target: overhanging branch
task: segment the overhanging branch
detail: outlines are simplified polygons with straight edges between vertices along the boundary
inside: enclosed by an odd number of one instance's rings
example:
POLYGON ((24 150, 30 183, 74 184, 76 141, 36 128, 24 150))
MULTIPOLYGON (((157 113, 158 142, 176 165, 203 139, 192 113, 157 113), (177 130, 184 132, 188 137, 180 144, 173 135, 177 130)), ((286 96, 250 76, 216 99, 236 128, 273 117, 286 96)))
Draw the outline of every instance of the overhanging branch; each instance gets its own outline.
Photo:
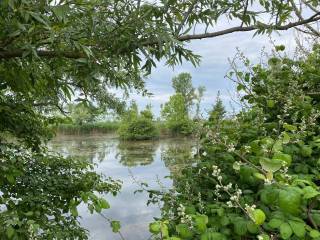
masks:
MULTIPOLYGON (((85 53, 80 52, 66 51, 45 50, 44 50, 37 50, 36 52, 39 57, 53 58, 58 57, 63 57, 73 59, 86 58, 86 57, 85 53)), ((9 50, 1 51, 0 49, 0 59, 4 59, 19 58, 23 57, 23 55, 25 51, 23 50, 18 49, 16 50, 9 50)))
POLYGON ((315 22, 320 20, 320 12, 318 12, 318 13, 307 19, 302 20, 295 22, 290 23, 286 25, 278 26, 272 25, 268 25, 264 24, 260 26, 257 25, 244 27, 241 26, 229 28, 224 30, 209 33, 199 34, 189 35, 179 36, 177 39, 181 41, 195 40, 198 39, 211 38, 236 32, 243 32, 256 30, 261 29, 261 27, 265 28, 266 29, 271 29, 281 31, 288 30, 288 29, 303 25, 310 23, 315 22))
MULTIPOLYGON (((320 12, 318 12, 309 18, 290 23, 280 26, 263 24, 263 23, 251 26, 245 26, 247 27, 242 26, 234 27, 219 31, 209 33, 186 35, 178 36, 176 40, 183 41, 194 40, 208 38, 212 38, 237 32, 245 32, 262 29, 260 28, 282 31, 292 28, 310 23, 316 22, 320 20, 320 12)), ((61 57, 72 59, 87 58, 87 55, 83 52, 64 51, 48 50, 37 50, 37 55, 40 57, 52 58, 61 57)), ((15 50, 0 50, 0 60, 6 60, 14 58, 19 58, 23 57, 24 50, 19 49, 15 50)), ((157 42, 148 42, 143 45, 152 45, 157 44, 157 42)))

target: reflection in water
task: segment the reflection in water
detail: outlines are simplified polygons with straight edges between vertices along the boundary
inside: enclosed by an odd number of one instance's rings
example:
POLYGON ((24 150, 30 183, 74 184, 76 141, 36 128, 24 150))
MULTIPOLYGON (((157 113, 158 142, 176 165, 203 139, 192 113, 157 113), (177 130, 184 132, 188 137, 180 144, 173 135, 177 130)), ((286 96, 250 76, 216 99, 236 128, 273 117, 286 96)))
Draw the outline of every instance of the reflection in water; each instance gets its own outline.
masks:
POLYGON ((125 166, 130 167, 141 165, 141 166, 150 164, 154 161, 155 153, 159 145, 159 141, 144 141, 138 142, 130 141, 128 142, 120 142, 118 145, 118 151, 117 158, 119 158, 120 163, 125 166))
POLYGON ((176 142, 172 142, 171 144, 167 146, 163 146, 161 150, 161 158, 164 162, 165 166, 170 170, 172 176, 174 177, 174 175, 179 173, 179 169, 180 171, 184 166, 192 164, 195 161, 193 155, 194 157, 195 152, 194 143, 193 141, 184 140, 180 139, 176 139, 176 142))
MULTIPOLYGON (((84 158, 96 164, 96 171, 112 178, 122 180, 123 183, 121 192, 115 197, 109 195, 105 196, 111 205, 110 209, 103 211, 103 214, 113 219, 121 221, 121 231, 126 240, 147 240, 150 236, 148 226, 149 222, 153 221, 153 217, 160 217, 160 211, 158 206, 151 205, 146 206, 148 199, 148 194, 144 192, 135 194, 133 192, 139 188, 134 182, 128 170, 129 169, 136 179, 143 182, 147 182, 152 189, 159 189, 158 178, 164 186, 169 188, 173 185, 172 180, 165 177, 171 175, 175 175, 182 166, 192 163, 192 158, 194 142, 189 139, 167 139, 156 141, 130 142, 121 142, 113 136, 107 135, 101 136, 63 136, 58 137, 51 142, 48 147, 67 156, 68 155, 84 158)), ((83 226, 90 231, 91 239, 98 240, 116 240, 120 239, 118 235, 112 232, 107 222, 100 216, 96 214, 90 214, 84 206, 80 206, 79 212, 82 217, 80 221, 83 226)))

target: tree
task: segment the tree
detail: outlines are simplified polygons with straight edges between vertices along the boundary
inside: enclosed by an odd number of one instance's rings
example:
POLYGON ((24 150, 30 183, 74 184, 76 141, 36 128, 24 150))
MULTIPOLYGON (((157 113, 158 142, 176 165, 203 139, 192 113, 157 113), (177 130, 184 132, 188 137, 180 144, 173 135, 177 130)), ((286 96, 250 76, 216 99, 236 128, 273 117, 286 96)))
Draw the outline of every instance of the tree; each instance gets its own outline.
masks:
POLYGON ((180 93, 178 93, 170 97, 169 101, 164 105, 161 111, 161 114, 164 119, 169 130, 174 134, 180 134, 189 135, 192 133, 193 129, 193 123, 191 119, 189 118, 187 110, 185 107, 186 106, 185 99, 180 93))
POLYGON ((200 120, 200 114, 201 114, 200 112, 201 102, 203 98, 204 93, 206 89, 204 86, 200 86, 197 88, 196 97, 196 105, 195 118, 196 120, 200 120))
POLYGON ((81 125, 85 123, 93 122, 100 113, 99 109, 95 108, 96 107, 89 105, 89 107, 86 103, 82 102, 81 103, 75 104, 68 104, 68 109, 70 113, 70 116, 72 120, 75 124, 81 125))
POLYGON ((180 73, 180 74, 172 79, 172 85, 174 89, 176 94, 181 94, 181 95, 185 100, 185 107, 187 111, 189 111, 196 97, 195 93, 195 89, 192 84, 192 78, 190 74, 188 73, 180 73))
POLYGON ((152 111, 152 106, 153 105, 149 104, 145 107, 146 108, 139 113, 145 118, 148 119, 153 120, 154 118, 152 111))
POLYGON ((209 117, 208 121, 213 124, 217 124, 225 117, 226 111, 224 107, 223 103, 220 97, 220 92, 218 92, 218 94, 214 106, 213 104, 213 108, 209 113, 209 117))

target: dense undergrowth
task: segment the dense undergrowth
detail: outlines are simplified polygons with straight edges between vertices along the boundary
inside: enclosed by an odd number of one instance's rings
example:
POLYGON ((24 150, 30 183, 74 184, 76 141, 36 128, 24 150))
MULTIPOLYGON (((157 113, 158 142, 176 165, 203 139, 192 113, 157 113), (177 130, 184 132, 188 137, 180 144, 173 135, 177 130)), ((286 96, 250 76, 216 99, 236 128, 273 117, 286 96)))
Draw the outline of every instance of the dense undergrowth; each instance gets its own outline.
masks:
MULTIPOLYGON (((221 114, 211 114, 212 118, 205 124, 206 134, 202 135, 201 162, 196 165, 185 168, 179 178, 174 181, 174 189, 166 193, 153 195, 155 201, 160 197, 164 202, 161 219, 151 224, 150 229, 156 239, 199 239, 204 240, 255 239, 263 240, 276 239, 320 239, 320 210, 319 206, 320 158, 320 137, 319 133, 320 101, 320 48, 317 44, 309 55, 298 59, 276 56, 269 59, 267 64, 251 65, 247 59, 240 57, 246 67, 244 71, 233 70, 228 76, 236 80, 242 103, 248 106, 233 117, 228 119, 221 118, 221 114)), ((276 49, 282 50, 283 46, 276 49)))

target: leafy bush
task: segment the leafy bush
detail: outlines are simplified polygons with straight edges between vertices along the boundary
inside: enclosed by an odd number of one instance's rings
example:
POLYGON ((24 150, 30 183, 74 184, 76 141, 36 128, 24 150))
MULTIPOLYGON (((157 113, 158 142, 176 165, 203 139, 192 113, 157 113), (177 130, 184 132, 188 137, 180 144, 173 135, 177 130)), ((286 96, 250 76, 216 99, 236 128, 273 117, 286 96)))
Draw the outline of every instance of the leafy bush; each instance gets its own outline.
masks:
POLYGON ((132 104, 128 110, 123 114, 120 126, 118 132, 121 139, 128 140, 148 140, 156 138, 159 136, 159 132, 153 120, 153 115, 151 111, 151 106, 147 106, 145 110, 143 110, 139 114, 138 109, 136 104, 132 104))
POLYGON ((320 194, 319 188, 320 174, 320 131, 319 127, 320 107, 320 47, 316 45, 308 57, 296 60, 278 57, 271 58, 267 66, 257 65, 251 68, 248 60, 244 58, 244 64, 249 68, 246 72, 235 71, 228 76, 236 75, 239 80, 238 89, 243 96, 242 101, 248 103, 250 108, 245 109, 231 119, 221 120, 218 128, 207 123, 207 133, 202 140, 202 160, 199 164, 184 169, 181 176, 175 179, 175 191, 160 194, 164 203, 162 210, 162 218, 150 225, 150 231, 156 235, 161 235, 170 239, 199 239, 203 240, 214 239, 220 240, 227 239, 320 239, 320 210, 319 206, 320 194))
POLYGON ((144 140, 153 139, 159 136, 158 131, 153 122, 146 118, 142 117, 139 118, 135 119, 127 124, 126 123, 125 128, 123 128, 123 124, 119 134, 120 132, 120 137, 127 140, 144 140))

